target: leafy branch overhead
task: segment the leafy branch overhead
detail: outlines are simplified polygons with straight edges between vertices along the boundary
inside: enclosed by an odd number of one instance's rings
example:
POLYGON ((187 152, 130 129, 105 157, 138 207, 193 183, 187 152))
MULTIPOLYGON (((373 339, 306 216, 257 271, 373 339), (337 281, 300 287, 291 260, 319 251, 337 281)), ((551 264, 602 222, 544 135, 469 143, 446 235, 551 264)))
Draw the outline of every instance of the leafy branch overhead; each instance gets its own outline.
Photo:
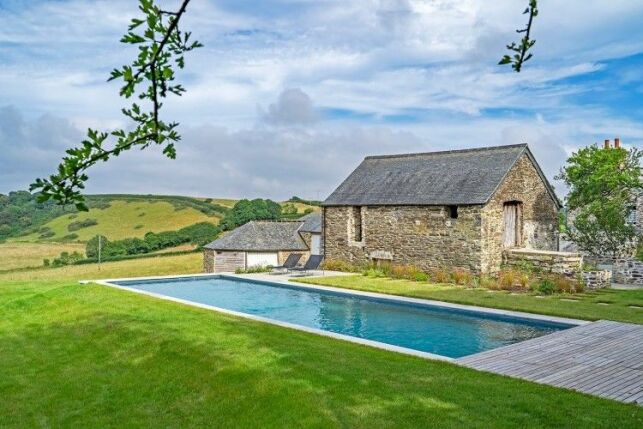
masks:
POLYGON ((514 42, 506 46, 508 50, 513 52, 511 55, 507 54, 503 56, 499 63, 501 65, 510 64, 514 71, 520 72, 524 63, 534 56, 528 51, 534 46, 536 41, 530 38, 530 35, 534 19, 538 14, 537 0, 529 0, 529 6, 524 10, 523 14, 529 14, 529 19, 525 28, 516 30, 517 33, 524 35, 518 43, 514 42))
POLYGON ((79 147, 68 149, 56 172, 46 179, 38 178, 30 187, 30 191, 39 190, 39 200, 43 202, 51 199, 60 204, 73 204, 80 210, 88 210, 82 192, 88 179, 86 170, 100 162, 104 162, 132 148, 144 149, 153 144, 162 146, 164 154, 173 160, 176 156, 175 143, 182 139, 177 131, 178 123, 161 121, 160 114, 164 99, 170 94, 181 96, 186 90, 174 80, 176 68, 183 69, 185 64, 184 54, 203 45, 197 41, 191 41, 191 33, 179 30, 179 22, 191 0, 183 0, 178 11, 166 11, 154 4, 153 0, 140 0, 139 8, 144 17, 132 19, 127 32, 120 42, 138 47, 138 54, 133 63, 112 71, 109 80, 122 80, 120 95, 129 99, 136 95, 141 104, 134 102, 128 107, 122 109, 122 113, 134 123, 135 127, 129 131, 122 129, 106 132, 90 129, 79 147))

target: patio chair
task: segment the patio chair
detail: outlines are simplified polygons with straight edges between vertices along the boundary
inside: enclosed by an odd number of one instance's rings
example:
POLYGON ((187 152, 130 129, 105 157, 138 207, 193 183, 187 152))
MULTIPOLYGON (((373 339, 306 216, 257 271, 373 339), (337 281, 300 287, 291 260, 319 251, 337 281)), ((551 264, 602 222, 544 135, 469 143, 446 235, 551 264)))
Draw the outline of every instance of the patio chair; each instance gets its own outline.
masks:
POLYGON ((286 260, 281 266, 276 266, 272 267, 271 274, 282 274, 286 273, 290 269, 295 268, 299 262, 302 256, 302 253, 291 253, 286 260))
POLYGON ((323 255, 311 255, 306 262, 303 267, 296 267, 289 270, 292 273, 296 273, 301 275, 305 275, 309 271, 318 269, 323 259, 323 255))

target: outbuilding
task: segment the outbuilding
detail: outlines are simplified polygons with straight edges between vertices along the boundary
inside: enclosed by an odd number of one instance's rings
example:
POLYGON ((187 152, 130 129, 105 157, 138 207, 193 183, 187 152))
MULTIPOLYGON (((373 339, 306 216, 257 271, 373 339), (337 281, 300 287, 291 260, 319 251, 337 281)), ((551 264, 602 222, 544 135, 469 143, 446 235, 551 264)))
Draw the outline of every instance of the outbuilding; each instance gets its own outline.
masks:
POLYGON ((204 247, 204 272, 232 272, 238 269, 248 269, 253 267, 281 265, 291 253, 302 253, 301 263, 305 262, 310 254, 321 254, 321 215, 317 213, 312 213, 296 220, 284 221, 251 221, 239 227, 204 247))

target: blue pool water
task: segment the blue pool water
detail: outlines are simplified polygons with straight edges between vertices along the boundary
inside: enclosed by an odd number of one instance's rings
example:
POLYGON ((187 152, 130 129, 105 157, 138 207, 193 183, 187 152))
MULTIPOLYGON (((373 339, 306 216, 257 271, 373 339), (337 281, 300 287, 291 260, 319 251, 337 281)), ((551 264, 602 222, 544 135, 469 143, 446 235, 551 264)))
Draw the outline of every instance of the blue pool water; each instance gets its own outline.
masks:
POLYGON ((213 277, 114 282, 119 285, 181 299, 303 326, 347 335, 454 358, 460 357, 541 336, 552 332, 572 327, 564 324, 502 316, 430 305, 421 305, 393 302, 374 298, 271 283, 212 276, 213 277))

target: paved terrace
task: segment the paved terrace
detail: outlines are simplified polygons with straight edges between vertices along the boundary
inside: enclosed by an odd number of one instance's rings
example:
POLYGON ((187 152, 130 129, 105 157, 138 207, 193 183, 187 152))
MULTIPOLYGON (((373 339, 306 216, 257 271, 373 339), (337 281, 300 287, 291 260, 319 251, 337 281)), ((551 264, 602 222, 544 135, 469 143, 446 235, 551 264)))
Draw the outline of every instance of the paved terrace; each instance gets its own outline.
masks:
POLYGON ((465 366, 476 369, 524 379, 544 384, 566 388, 602 397, 643 406, 643 325, 628 324, 609 321, 598 321, 530 340, 461 358, 455 361, 465 366))

